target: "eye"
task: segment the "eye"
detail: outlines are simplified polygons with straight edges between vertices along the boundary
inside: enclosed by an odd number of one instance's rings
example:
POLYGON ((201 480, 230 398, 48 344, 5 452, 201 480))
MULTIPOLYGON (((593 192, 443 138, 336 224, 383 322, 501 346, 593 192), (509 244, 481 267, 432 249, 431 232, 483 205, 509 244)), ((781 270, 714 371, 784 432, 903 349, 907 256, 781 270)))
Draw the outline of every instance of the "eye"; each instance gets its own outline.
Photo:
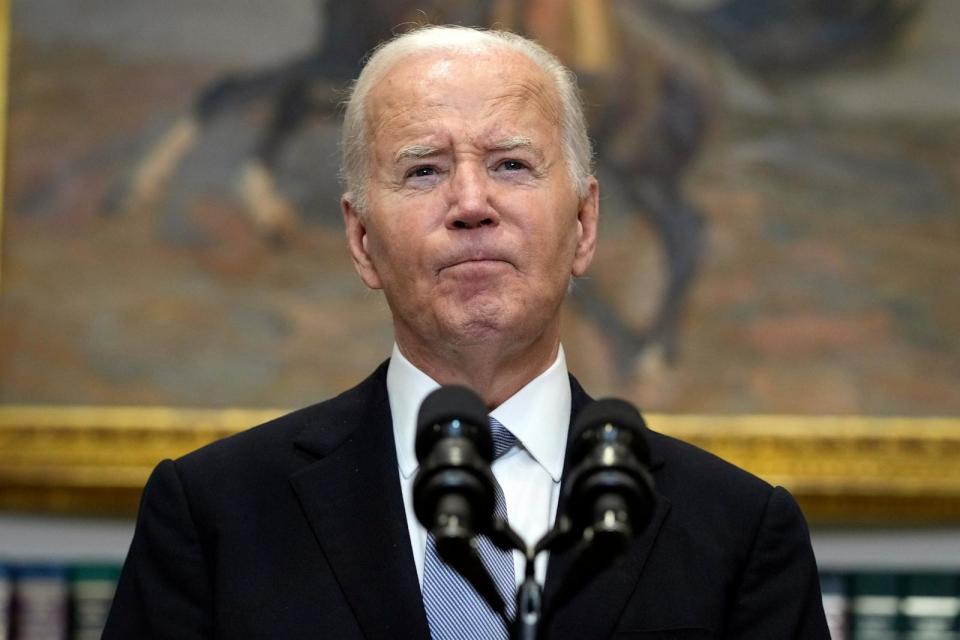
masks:
POLYGON ((418 165, 408 168, 404 174, 403 181, 406 185, 412 188, 427 188, 432 186, 442 179, 442 175, 444 171, 440 166, 434 165, 418 165))
POLYGON ((519 171, 523 170, 527 168, 526 164, 518 160, 512 159, 506 159, 499 163, 496 168, 497 170, 514 171, 519 171))
POLYGON ((437 169, 432 166, 417 166, 412 169, 408 172, 407 177, 427 177, 432 176, 437 174, 437 169))

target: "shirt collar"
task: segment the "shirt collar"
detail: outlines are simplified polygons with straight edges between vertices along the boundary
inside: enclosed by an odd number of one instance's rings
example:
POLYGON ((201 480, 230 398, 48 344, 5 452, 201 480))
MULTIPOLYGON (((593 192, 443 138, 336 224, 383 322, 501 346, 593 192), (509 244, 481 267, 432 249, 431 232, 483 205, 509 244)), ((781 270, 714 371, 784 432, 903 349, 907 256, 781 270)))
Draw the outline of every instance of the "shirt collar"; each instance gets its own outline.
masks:
MULTIPOLYGON (((529 453, 551 476, 555 482, 559 482, 562 471, 571 411, 571 394, 564 352, 560 345, 557 357, 553 364, 490 413, 509 429, 529 453)), ((416 420, 421 402, 429 393, 441 385, 408 361, 395 343, 387 372, 387 386, 399 468, 403 478, 408 478, 419 468, 415 453, 416 420)))

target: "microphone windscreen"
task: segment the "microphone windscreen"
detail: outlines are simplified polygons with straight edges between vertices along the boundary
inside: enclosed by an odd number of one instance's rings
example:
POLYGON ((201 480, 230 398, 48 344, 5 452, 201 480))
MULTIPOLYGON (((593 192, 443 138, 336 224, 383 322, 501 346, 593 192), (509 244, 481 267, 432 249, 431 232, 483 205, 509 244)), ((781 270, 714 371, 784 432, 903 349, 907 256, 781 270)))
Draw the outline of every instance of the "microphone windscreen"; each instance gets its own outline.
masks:
POLYGON ((579 413, 574 422, 572 428, 574 446, 587 444, 583 440, 591 440, 597 437, 596 430, 608 424, 612 425, 618 429, 617 438, 623 437, 623 432, 627 432, 628 445, 641 462, 647 462, 649 458, 649 452, 643 432, 646 428, 645 422, 636 407, 630 403, 616 398, 605 398, 590 403, 579 413))
POLYGON ((492 445, 489 433, 489 420, 486 406, 482 399, 471 389, 458 385, 449 385, 438 388, 425 397, 420 407, 417 420, 416 453, 419 460, 426 456, 437 440, 445 435, 453 435, 447 431, 437 431, 433 426, 446 424, 455 420, 460 422, 465 427, 457 434, 472 440, 486 459, 492 455, 492 445))
POLYGON ((483 400, 473 391, 466 387, 458 385, 441 386, 426 396, 422 403, 418 414, 417 429, 456 419, 476 425, 484 426, 488 424, 487 410, 483 400))

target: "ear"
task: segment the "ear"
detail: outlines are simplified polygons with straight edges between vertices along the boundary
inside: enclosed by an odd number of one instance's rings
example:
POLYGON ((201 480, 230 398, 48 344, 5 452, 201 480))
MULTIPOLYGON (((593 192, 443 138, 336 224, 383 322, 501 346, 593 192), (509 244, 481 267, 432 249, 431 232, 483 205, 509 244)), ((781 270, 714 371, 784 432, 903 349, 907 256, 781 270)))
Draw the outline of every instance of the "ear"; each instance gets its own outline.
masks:
POLYGON ((366 226, 359 210, 354 205, 352 191, 343 195, 340 202, 345 224, 346 237, 353 263, 362 281, 371 289, 382 289, 382 284, 368 250, 368 243, 366 226))
POLYGON ((590 176, 588 180, 588 187, 587 192, 581 200, 578 212, 577 225, 577 242, 571 271, 573 276, 578 277, 584 274, 592 261, 596 248, 599 217, 599 184, 595 177, 590 176))

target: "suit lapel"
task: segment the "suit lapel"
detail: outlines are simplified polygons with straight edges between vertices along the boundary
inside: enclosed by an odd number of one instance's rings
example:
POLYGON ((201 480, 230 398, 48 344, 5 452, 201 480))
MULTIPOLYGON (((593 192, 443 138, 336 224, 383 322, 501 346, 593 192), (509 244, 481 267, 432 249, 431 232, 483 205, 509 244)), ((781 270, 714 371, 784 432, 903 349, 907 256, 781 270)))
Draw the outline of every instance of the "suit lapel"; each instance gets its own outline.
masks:
MULTIPOLYGON (((637 585, 644 566, 665 518, 670 509, 670 501, 655 491, 654 511, 646 528, 627 553, 612 566, 588 583, 583 590, 550 616, 548 637, 559 640, 595 640, 611 636, 621 615, 637 585)), ((544 594, 545 607, 549 612, 553 601, 573 560, 573 553, 552 554, 549 561, 544 594)), ((592 399, 587 395, 577 381, 571 377, 572 404, 571 409, 571 436, 573 420, 592 399)), ((663 464, 652 450, 651 468, 655 470, 663 464)), ((570 469, 565 465, 563 483, 570 469)))
POLYGON ((298 448, 320 458, 290 477, 291 481, 310 525, 366 637, 371 640, 393 638, 427 639, 429 635, 411 548, 399 480, 389 407, 386 390, 384 365, 368 380, 333 403, 333 407, 306 427, 296 443, 298 448))

